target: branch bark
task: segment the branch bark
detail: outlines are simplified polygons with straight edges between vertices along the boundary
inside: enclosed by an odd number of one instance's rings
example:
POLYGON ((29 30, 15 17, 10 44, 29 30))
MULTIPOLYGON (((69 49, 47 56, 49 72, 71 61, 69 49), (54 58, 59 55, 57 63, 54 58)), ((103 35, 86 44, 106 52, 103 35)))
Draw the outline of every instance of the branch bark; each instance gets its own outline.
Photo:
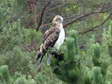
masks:
POLYGON ((110 14, 102 23, 95 26, 90 29, 86 30, 82 32, 79 32, 79 34, 84 35, 84 34, 95 30, 96 29, 97 29, 101 26, 105 24, 110 18, 112 15, 112 13, 110 13, 110 14))
MULTIPOLYGON (((83 15, 81 15, 75 18, 71 21, 65 24, 64 23, 64 28, 68 28, 66 27, 70 25, 70 24, 74 24, 73 23, 83 19, 84 18, 88 17, 95 14, 103 13, 107 12, 112 8, 108 8, 110 9, 104 10, 103 9, 95 12, 91 12, 83 15)), ((101 24, 97 25, 96 26, 91 28, 91 29, 81 32, 79 30, 79 34, 81 34, 82 35, 94 30, 94 29, 98 28, 102 25, 106 23, 106 20, 107 22, 110 17, 111 17, 112 13, 110 13, 110 14, 101 24)), ((40 27, 43 27, 49 25, 51 23, 47 24, 44 24, 40 27)), ((73 18, 72 16, 71 18, 73 18)))
MULTIPOLYGON (((64 25, 65 29, 68 25, 73 24, 73 23, 78 21, 86 17, 96 14, 100 13, 104 13, 110 10, 111 9, 107 10, 104 10, 93 12, 88 13, 83 15, 79 15, 81 16, 75 18, 75 19, 70 22, 69 22, 64 25)), ((71 18, 73 18, 72 16, 71 18)))
POLYGON ((41 26, 43 17, 46 10, 48 6, 51 2, 51 0, 49 0, 45 6, 44 7, 42 11, 40 16, 40 20, 36 29, 37 32, 40 27, 41 26))

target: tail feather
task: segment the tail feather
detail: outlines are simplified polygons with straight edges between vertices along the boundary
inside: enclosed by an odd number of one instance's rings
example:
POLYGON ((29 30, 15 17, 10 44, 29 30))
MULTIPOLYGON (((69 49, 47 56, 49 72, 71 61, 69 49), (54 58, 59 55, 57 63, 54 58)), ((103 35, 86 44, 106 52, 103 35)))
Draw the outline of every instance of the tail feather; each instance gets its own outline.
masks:
POLYGON ((37 56, 36 60, 38 61, 40 57, 42 57, 43 54, 40 52, 37 54, 37 56))
POLYGON ((40 47, 39 51, 38 51, 36 60, 38 61, 40 58, 40 63, 41 63, 44 56, 46 52, 44 48, 43 47, 43 43, 40 47))

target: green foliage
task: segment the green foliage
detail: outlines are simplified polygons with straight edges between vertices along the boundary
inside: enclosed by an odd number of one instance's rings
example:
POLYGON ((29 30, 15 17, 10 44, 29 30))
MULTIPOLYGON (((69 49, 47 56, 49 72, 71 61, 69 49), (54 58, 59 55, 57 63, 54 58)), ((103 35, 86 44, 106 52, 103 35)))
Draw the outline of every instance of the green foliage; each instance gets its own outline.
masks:
POLYGON ((76 36, 75 31, 70 31, 70 37, 67 38, 66 41, 65 45, 62 47, 61 51, 65 52, 64 53, 64 61, 60 62, 58 67, 56 64, 50 66, 52 67, 54 72, 57 76, 58 77, 62 80, 67 82, 74 83, 78 83, 78 81, 81 77, 81 73, 80 62, 79 64, 80 59, 78 50, 79 50, 77 43, 77 36, 76 38, 77 34, 76 36))
POLYGON ((92 46, 94 54, 93 52, 93 62, 95 66, 98 66, 100 64, 99 61, 100 56, 101 52, 100 50, 100 46, 97 42, 96 44, 92 46))
MULTIPOLYGON (((43 72, 37 72, 37 66, 35 64, 36 59, 35 61, 36 50, 34 49, 30 51, 28 50, 27 49, 27 45, 30 45, 34 40, 37 44, 36 43, 35 48, 36 46, 37 48, 41 41, 41 39, 40 39, 42 35, 41 32, 36 32, 35 30, 31 29, 27 29, 22 26, 20 22, 20 20, 18 20, 18 21, 11 24, 8 24, 4 27, 3 28, 1 33, 0 34, 0 84, 38 84, 53 84, 62 84, 62 82, 58 82, 60 81, 55 77, 55 79, 53 78, 52 77, 53 75, 48 67, 46 70, 45 68, 43 72), (51 75, 49 77, 45 76, 47 75, 51 75), (51 77, 52 79, 52 81, 51 82, 51 77), (50 72, 51 74, 49 74, 50 72), (43 80, 44 78, 44 82, 43 80), (53 82, 55 81, 55 83, 53 82)), ((29 50, 31 48, 29 47, 28 47, 29 50)))
MULTIPOLYGON (((66 84, 64 83, 71 84, 112 84, 112 20, 108 20, 101 28, 103 29, 95 32, 94 33, 92 32, 82 36, 77 33, 79 32, 74 31, 74 29, 78 31, 83 31, 86 29, 91 28, 91 27, 99 24, 103 20, 107 18, 108 14, 109 13, 102 13, 88 18, 88 19, 84 18, 84 21, 78 21, 75 23, 69 26, 70 27, 67 31, 67 37, 64 44, 61 48, 60 51, 65 54, 64 55, 64 60, 60 62, 59 61, 59 65, 56 64, 58 64, 58 60, 52 57, 52 59, 51 66, 47 66, 45 60, 43 63, 42 67, 39 72, 38 70, 37 72, 37 67, 38 67, 35 63, 35 59, 36 51, 42 41, 41 36, 42 38, 42 36, 41 32, 38 32, 33 29, 29 28, 29 29, 23 26, 24 22, 25 19, 28 23, 30 22, 29 17, 37 16, 38 15, 28 14, 25 15, 28 9, 25 9, 27 4, 27 0, 0 0, 0 84, 66 84), (32 50, 32 46, 36 48, 32 50), (84 48, 81 47, 84 45, 84 48), (24 20, 23 19, 20 18, 24 18, 24 20)), ((63 12, 62 14, 63 16, 67 16, 71 15, 74 17, 81 14, 82 15, 88 12, 94 11, 100 3, 104 3, 106 4, 107 3, 111 2, 111 0, 109 0, 105 3, 105 2, 105 0, 98 0, 92 1, 88 0, 82 1, 81 0, 77 3, 73 3, 71 2, 63 8, 59 8, 59 12, 63 12)), ((48 19, 50 17, 47 17, 47 21, 48 19)), ((42 7, 43 9, 43 4, 42 7)))
POLYGON ((20 76, 22 77, 18 77, 15 81, 14 84, 36 84, 35 80, 29 77, 28 79, 23 75, 20 76))
POLYGON ((7 65, 2 65, 0 68, 0 77, 2 81, 6 82, 10 82, 10 77, 8 67, 7 65))
POLYGON ((60 51, 64 53, 64 60, 60 62, 59 61, 59 65, 57 65, 58 61, 54 58, 52 60, 51 65, 50 67, 45 64, 43 64, 43 68, 41 72, 37 72, 37 69, 34 63, 35 56, 36 52, 34 51, 30 52, 26 50, 25 49, 24 45, 31 43, 33 39, 34 40, 39 44, 41 35, 41 33, 31 29, 25 29, 22 25, 21 27, 20 21, 19 21, 12 24, 8 24, 7 26, 3 28, 3 30, 0 35, 1 42, 0 43, 0 66, 0 83, 5 84, 38 84, 53 84, 55 80, 55 84, 63 84, 62 80, 63 81, 69 84, 74 84, 72 83, 79 84, 111 84, 112 82, 111 80, 112 76, 112 67, 111 44, 112 39, 111 28, 111 24, 109 25, 109 29, 104 31, 102 41, 103 42, 99 43, 95 42, 95 37, 92 37, 88 43, 88 45, 87 49, 83 49, 85 50, 79 48, 80 45, 78 32, 71 30, 68 31, 68 36, 64 44, 61 48, 60 51))
POLYGON ((69 35, 66 40, 66 41, 61 50, 63 53, 64 51, 64 61, 58 63, 60 64, 58 66, 57 63, 53 62, 54 64, 51 65, 52 68, 57 77, 62 80, 68 83, 69 84, 111 84, 111 80, 110 80, 112 76, 111 75, 112 69, 110 68, 112 63, 111 61, 112 61, 110 50, 108 46, 109 45, 110 47, 112 38, 111 31, 112 27, 109 27, 109 29, 104 31, 102 43, 96 43, 94 37, 90 39, 90 43, 88 45, 88 49, 84 50, 79 49, 78 36, 78 34, 77 33, 73 31, 69 31, 68 34, 69 35), (107 78, 109 77, 109 79, 107 78), (108 39, 110 40, 107 40, 108 39), (108 82, 107 80, 108 79, 108 82))

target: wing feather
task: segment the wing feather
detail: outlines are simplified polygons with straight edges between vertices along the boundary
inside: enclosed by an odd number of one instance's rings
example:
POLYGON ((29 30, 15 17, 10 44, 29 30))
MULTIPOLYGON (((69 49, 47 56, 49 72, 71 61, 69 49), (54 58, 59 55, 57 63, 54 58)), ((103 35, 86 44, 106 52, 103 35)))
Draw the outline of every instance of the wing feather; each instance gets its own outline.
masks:
POLYGON ((54 28, 56 27, 52 28, 45 32, 44 37, 44 46, 43 44, 44 49, 48 49, 49 47, 53 47, 55 43, 58 39, 60 31, 59 28, 54 28))
POLYGON ((53 27, 49 29, 44 33, 44 38, 43 36, 44 40, 45 41, 48 37, 48 36, 54 32, 55 30, 55 28, 53 27))

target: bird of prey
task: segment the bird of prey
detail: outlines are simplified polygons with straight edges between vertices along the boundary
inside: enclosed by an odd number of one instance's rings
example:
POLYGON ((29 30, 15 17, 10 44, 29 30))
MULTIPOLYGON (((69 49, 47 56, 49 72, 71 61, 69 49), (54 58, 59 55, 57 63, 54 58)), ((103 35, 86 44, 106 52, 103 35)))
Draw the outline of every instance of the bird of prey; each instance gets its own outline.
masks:
POLYGON ((59 15, 57 15, 53 18, 52 23, 52 25, 50 29, 47 30, 44 34, 43 42, 40 46, 39 51, 38 51, 36 60, 39 60, 40 58, 40 62, 41 62, 48 49, 53 48, 54 48, 58 50, 59 50, 60 46, 63 44, 65 37, 65 32, 63 26, 63 17, 59 15))

